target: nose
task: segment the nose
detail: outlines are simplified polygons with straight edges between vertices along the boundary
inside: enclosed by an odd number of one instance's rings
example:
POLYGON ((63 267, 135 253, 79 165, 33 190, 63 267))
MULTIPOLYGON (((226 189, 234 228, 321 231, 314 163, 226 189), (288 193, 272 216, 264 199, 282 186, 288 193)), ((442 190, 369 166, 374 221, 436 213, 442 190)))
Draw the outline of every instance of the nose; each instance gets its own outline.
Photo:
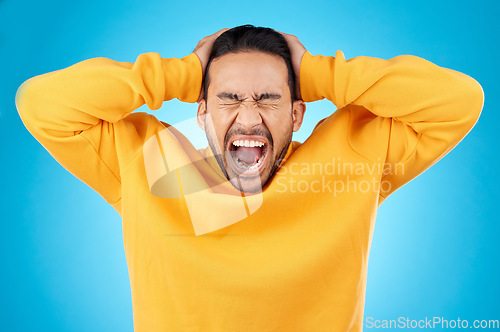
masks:
POLYGON ((235 121, 242 126, 249 130, 262 123, 262 118, 258 108, 252 103, 248 103, 248 105, 243 105, 246 103, 242 103, 241 107, 239 108, 237 117, 235 121))

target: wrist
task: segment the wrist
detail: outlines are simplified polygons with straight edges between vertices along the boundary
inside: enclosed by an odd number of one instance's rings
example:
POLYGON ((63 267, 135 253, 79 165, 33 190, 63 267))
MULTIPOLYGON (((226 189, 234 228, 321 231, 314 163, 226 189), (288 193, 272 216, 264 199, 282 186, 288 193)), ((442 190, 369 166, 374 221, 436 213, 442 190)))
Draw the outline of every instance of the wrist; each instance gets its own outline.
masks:
POLYGON ((320 100, 326 98, 330 100, 334 86, 334 69, 335 57, 327 57, 320 55, 313 56, 309 51, 306 51, 302 58, 300 72, 300 86, 302 101, 309 102, 320 100))
POLYGON ((193 103, 197 101, 200 94, 202 79, 202 68, 201 63, 198 57, 195 53, 192 53, 180 59, 176 58, 163 58, 162 61, 164 71, 165 83, 165 96, 164 101, 176 98, 181 101, 193 103))
POLYGON ((296 99, 299 100, 303 100, 302 97, 300 81, 300 73, 302 61, 304 54, 307 52, 304 48, 304 50, 300 56, 300 61, 299 59, 298 63, 294 63, 295 81, 296 89, 295 94, 296 92, 296 99))

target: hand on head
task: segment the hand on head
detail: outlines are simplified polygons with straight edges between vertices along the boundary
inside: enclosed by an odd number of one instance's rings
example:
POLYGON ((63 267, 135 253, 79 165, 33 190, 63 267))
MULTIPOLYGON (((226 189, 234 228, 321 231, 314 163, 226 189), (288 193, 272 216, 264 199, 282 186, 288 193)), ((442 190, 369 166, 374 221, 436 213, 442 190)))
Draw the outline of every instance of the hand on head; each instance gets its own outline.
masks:
MULTIPOLYGON (((204 76, 206 68, 212 49, 213 44, 216 39, 223 33, 230 29, 224 28, 211 35, 205 37, 200 40, 197 44, 193 52, 197 55, 201 63, 202 67, 202 77, 204 76)), ((200 102, 203 96, 203 91, 200 91, 200 95, 197 102, 200 102)))
POLYGON ((291 59, 293 68, 295 74, 296 90, 296 99, 302 99, 300 89, 300 67, 301 61, 303 56, 306 51, 306 49, 299 40, 296 36, 277 31, 282 34, 285 38, 289 47, 291 55, 291 59))
MULTIPOLYGON (((277 31, 285 37, 290 50, 293 68, 295 75, 296 87, 295 87, 297 99, 302 99, 300 89, 300 66, 303 54, 306 52, 306 48, 302 44, 296 36, 277 31)), ((211 35, 202 38, 197 44, 193 52, 198 56, 202 66, 202 76, 204 76, 214 41, 223 33, 228 30, 228 28, 224 28, 211 35)), ((203 96, 203 89, 197 101, 200 102, 203 96)))

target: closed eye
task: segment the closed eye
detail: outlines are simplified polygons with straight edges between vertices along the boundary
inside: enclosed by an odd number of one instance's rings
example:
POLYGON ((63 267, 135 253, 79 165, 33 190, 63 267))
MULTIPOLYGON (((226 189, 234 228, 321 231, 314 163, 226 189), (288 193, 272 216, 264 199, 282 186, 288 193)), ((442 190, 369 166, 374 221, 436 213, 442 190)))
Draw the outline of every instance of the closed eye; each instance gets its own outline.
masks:
POLYGON ((222 92, 217 94, 218 104, 222 107, 239 107, 243 103, 255 103, 257 107, 264 108, 278 108, 281 100, 281 95, 276 93, 263 93, 259 95, 254 95, 252 99, 245 98, 234 93, 228 92, 222 92))
MULTIPOLYGON (((219 100, 230 101, 239 102, 243 101, 248 98, 244 98, 241 96, 236 95, 238 94, 227 92, 222 92, 218 94, 217 95, 217 96, 219 100)), ((252 99, 255 101, 278 101, 281 99, 281 95, 276 93, 263 93, 257 96, 256 94, 252 99)))
MULTIPOLYGON (((255 103, 256 106, 262 108, 276 108, 280 105, 276 102, 268 101, 250 101, 247 103, 255 103)), ((237 101, 239 102, 219 102, 219 106, 224 107, 238 107, 245 102, 241 101, 237 101)))
POLYGON ((219 105, 224 106, 237 106, 241 105, 242 102, 240 101, 236 101, 238 102, 219 102, 219 105))

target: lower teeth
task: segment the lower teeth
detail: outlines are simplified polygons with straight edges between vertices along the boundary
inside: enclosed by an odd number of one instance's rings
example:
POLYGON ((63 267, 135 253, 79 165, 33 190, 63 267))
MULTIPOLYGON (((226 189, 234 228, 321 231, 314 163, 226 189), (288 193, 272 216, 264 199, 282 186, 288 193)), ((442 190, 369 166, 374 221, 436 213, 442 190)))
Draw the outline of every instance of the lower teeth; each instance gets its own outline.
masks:
POLYGON ((261 163, 262 158, 260 158, 257 163, 254 164, 250 166, 247 166, 241 162, 237 158, 235 161, 238 166, 242 169, 246 170, 250 170, 253 169, 258 168, 261 163))

